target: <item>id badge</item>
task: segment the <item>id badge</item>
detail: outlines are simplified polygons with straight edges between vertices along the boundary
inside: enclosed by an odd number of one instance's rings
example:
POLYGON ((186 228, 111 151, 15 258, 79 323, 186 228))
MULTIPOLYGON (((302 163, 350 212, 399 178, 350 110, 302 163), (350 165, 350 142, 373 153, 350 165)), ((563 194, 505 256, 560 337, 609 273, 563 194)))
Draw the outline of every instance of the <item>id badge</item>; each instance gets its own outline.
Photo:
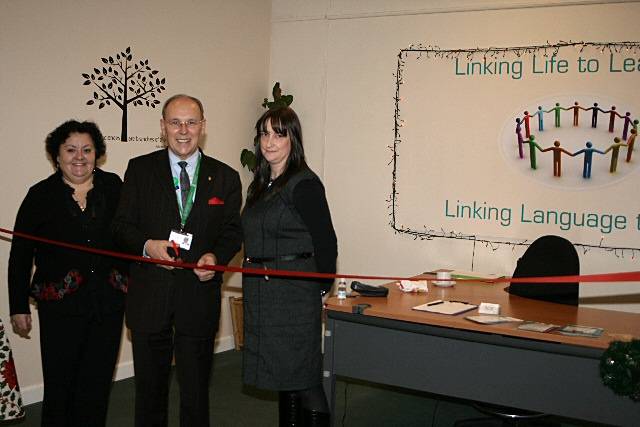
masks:
POLYGON ((177 230, 172 230, 168 240, 173 242, 178 245, 180 249, 189 250, 193 239, 193 234, 184 232, 177 230))

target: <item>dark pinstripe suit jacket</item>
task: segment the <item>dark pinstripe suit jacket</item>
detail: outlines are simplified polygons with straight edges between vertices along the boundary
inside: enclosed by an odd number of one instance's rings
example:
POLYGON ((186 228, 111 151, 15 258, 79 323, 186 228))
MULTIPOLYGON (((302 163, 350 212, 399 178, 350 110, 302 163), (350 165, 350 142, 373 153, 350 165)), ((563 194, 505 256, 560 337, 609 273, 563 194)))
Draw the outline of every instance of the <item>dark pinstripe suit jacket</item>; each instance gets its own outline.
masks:
MULTIPOLYGON (((220 287, 223 274, 217 273, 211 281, 201 283, 192 270, 168 270, 149 263, 136 263, 131 266, 129 287, 126 306, 126 322, 130 329, 142 332, 156 332, 172 326, 191 335, 212 336, 217 331, 220 309, 220 287)), ((114 239, 123 250, 136 255, 142 255, 144 243, 149 239, 167 240, 171 230, 180 228, 180 214, 171 172, 167 148, 130 160, 125 176, 120 202, 113 223, 114 239)), ((194 234, 190 251, 180 250, 180 257, 186 262, 195 262, 206 252, 214 253, 219 265, 226 265, 240 249, 242 236, 239 214, 241 203, 241 186, 238 173, 224 163, 202 154, 199 176, 194 204, 184 227, 185 231, 194 234)))

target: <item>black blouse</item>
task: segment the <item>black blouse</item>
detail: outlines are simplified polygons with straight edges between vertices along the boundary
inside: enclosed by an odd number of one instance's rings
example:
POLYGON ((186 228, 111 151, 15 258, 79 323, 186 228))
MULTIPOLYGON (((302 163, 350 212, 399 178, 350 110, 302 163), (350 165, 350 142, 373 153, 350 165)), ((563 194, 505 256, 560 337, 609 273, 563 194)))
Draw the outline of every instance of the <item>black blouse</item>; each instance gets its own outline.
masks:
MULTIPOLYGON (((39 242, 14 236, 11 247, 8 272, 10 315, 29 313, 29 295, 38 300, 39 308, 63 311, 68 314, 88 314, 121 310, 126 289, 126 263, 118 259, 39 242), (31 274, 35 262, 35 273, 31 274)), ((61 172, 57 172, 30 188, 18 211, 14 230, 39 237, 97 248, 110 250, 114 248, 110 232, 110 226, 118 201, 122 181, 117 175, 96 169, 93 180, 93 187, 87 195, 87 207, 83 212, 73 198, 73 189, 63 181, 61 172)))
MULTIPOLYGON (((316 263, 319 272, 332 274, 336 272, 337 247, 337 241, 331 219, 330 211, 326 199, 324 189, 320 181, 316 180, 302 180, 295 188, 293 194, 293 202, 295 207, 307 228, 312 238, 316 263)), ((333 279, 320 280, 327 283, 333 283, 333 279)))

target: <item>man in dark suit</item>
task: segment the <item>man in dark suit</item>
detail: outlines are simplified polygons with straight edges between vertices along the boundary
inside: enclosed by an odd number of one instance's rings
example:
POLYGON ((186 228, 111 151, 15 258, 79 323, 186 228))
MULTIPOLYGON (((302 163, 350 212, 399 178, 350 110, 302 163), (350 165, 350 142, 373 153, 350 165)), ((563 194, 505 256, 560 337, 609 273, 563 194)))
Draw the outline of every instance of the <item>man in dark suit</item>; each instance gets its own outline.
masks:
MULTIPOLYGON (((201 101, 186 95, 176 95, 166 101, 162 109, 161 132, 169 147, 130 160, 125 176, 120 202, 112 225, 116 241, 128 252, 163 260, 178 260, 199 265, 226 265, 240 249, 242 235, 239 214, 241 203, 241 186, 238 173, 225 164, 205 155, 199 148, 206 125, 201 101)), ((208 386, 212 362, 214 341, 218 326, 220 310, 222 273, 204 269, 183 269, 138 262, 131 267, 126 307, 126 322, 131 331, 136 385, 135 426, 166 426, 170 366, 174 353, 180 393, 180 426, 209 426, 208 399, 208 386)))

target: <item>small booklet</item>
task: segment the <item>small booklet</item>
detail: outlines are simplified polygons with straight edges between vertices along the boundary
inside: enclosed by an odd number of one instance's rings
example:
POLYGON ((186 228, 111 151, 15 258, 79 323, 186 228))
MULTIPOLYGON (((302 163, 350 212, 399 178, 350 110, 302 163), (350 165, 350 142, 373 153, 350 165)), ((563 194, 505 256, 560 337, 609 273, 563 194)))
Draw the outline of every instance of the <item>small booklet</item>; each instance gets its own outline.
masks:
MULTIPOLYGON (((504 277, 504 275, 493 274, 487 273, 482 273, 473 271, 459 270, 439 270, 442 271, 450 271, 452 279, 464 279, 481 281, 487 282, 504 277)), ((435 275, 438 271, 428 271, 423 274, 433 274, 435 275)))
POLYGON ((558 325, 549 324, 537 322, 528 321, 518 326, 518 329, 537 332, 548 332, 558 328, 558 325))
POLYGON ((437 300, 413 307, 414 310, 436 313, 443 314, 454 315, 475 309, 478 305, 470 304, 465 302, 457 301, 447 301, 437 300))
POLYGON ((572 336, 591 337, 595 338, 601 336, 603 332, 603 328, 586 326, 574 325, 566 325, 559 329, 558 332, 564 335, 572 336))
POLYGON ((474 316, 466 316, 465 319, 478 323, 483 324, 495 324, 511 322, 522 322, 522 319, 519 319, 507 316, 495 315, 478 315, 474 316))
POLYGON ((451 272, 453 279, 469 279, 481 281, 487 281, 489 282, 496 279, 504 277, 504 275, 493 274, 489 273, 482 273, 471 271, 455 270, 451 272))

